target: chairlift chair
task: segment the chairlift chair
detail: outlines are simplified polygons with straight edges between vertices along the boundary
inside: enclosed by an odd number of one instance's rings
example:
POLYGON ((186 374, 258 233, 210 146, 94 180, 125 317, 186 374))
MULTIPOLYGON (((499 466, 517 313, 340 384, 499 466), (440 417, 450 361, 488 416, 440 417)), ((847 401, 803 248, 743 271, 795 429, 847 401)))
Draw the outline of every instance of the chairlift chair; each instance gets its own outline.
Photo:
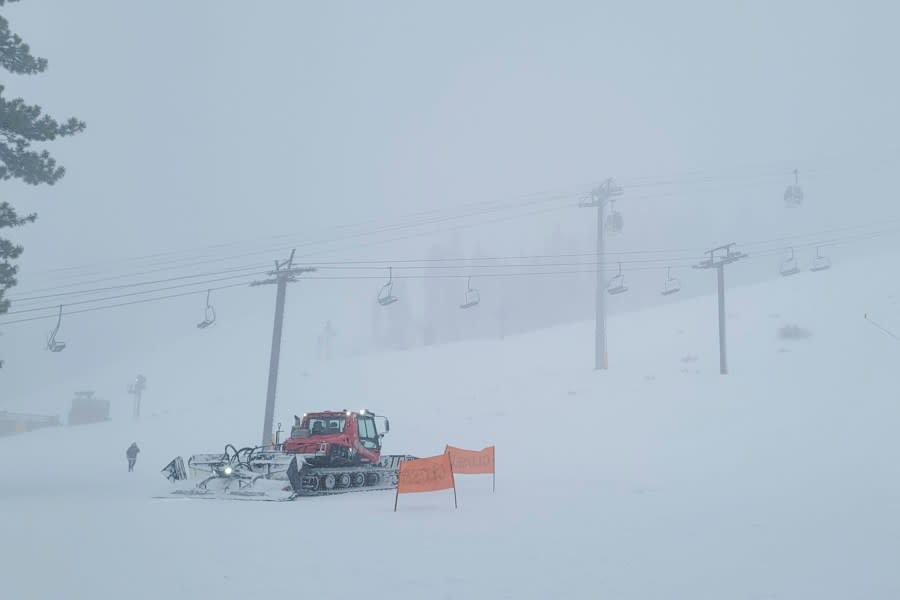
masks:
POLYGON ((216 320, 216 315, 214 307, 210 303, 210 298, 211 290, 208 290, 207 295, 205 314, 204 320, 197 324, 197 328, 204 329, 214 324, 216 320))
POLYGON ((392 267, 389 267, 389 281, 383 285, 378 295, 377 300, 378 303, 383 306, 387 306, 398 301, 398 298, 392 294, 392 288, 393 284, 392 277, 392 267))
POLYGON ((817 248, 817 253, 809 270, 814 272, 826 270, 831 267, 830 259, 826 256, 822 256, 820 253, 820 248, 817 248))
POLYGON ((467 287, 464 298, 464 303, 460 305, 460 309, 466 309, 474 307, 480 303, 480 294, 478 290, 471 287, 471 277, 469 277, 467 283, 467 287))
POLYGON ((793 248, 790 248, 790 257, 783 261, 780 267, 780 274, 783 276, 790 276, 799 273, 800 271, 794 252, 793 248))
POLYGON ((624 219, 619 211, 615 210, 613 201, 611 201, 611 211, 605 222, 607 232, 611 234, 621 234, 624 226, 624 219))
POLYGON ((667 276, 665 281, 663 290, 661 292, 662 295, 667 296, 679 292, 681 288, 681 284, 679 279, 671 277, 671 267, 667 267, 667 276))
POLYGON ((56 327, 52 330, 48 336, 46 347, 52 352, 60 352, 65 349, 67 343, 56 341, 56 336, 60 328, 61 323, 62 311, 63 306, 60 304, 59 309, 58 321, 56 327))
POLYGON ((804 195, 802 187, 798 184, 798 172, 795 168, 793 172, 795 179, 795 183, 786 187, 783 198, 786 207, 793 208, 799 207, 803 203, 804 195))
POLYGON ((624 285, 624 276, 621 270, 621 263, 619 263, 617 275, 610 279, 607 288, 607 292, 612 295, 615 295, 623 293, 627 291, 628 287, 624 285))

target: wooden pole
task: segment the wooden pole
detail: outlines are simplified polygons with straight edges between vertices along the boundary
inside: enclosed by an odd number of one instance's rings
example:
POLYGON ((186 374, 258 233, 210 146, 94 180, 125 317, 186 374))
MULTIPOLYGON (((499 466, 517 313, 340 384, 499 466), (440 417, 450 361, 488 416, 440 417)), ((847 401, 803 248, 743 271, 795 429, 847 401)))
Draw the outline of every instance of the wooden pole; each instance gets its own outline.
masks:
MULTIPOLYGON (((454 507, 456 509, 458 509, 457 496, 456 488, 455 483, 455 476, 451 467, 450 471, 451 473, 451 478, 453 485, 454 507)), ((448 458, 448 463, 449 461, 449 456, 448 458)))
POLYGON ((399 481, 396 489, 395 500, 394 508, 394 512, 398 511, 397 510, 397 508, 399 493, 399 481))

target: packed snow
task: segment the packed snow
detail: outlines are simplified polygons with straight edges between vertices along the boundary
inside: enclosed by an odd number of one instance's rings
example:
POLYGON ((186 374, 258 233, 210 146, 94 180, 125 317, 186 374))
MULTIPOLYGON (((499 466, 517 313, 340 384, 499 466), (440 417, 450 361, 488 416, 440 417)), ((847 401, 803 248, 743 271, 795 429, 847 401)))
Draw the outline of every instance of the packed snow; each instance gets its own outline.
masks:
MULTIPOLYGON (((897 370, 900 343, 862 318, 900 328, 900 288, 888 277, 899 258, 890 256, 834 265, 833 269, 727 290, 729 376, 718 375, 716 297, 675 298, 661 308, 615 315, 609 323, 610 370, 593 371, 593 322, 584 322, 517 336, 303 364, 284 347, 276 417, 288 430, 293 414, 325 409, 372 409, 392 420, 384 451, 426 456, 442 452, 445 444, 474 449, 496 444, 498 485, 492 494, 489 476, 458 476, 458 510, 449 492, 401 496, 396 514, 392 490, 276 503, 155 498, 170 490, 159 471, 172 457, 259 442, 266 380, 242 371, 241 350, 220 331, 209 331, 144 358, 155 375, 144 398, 144 418, 133 422, 126 402, 114 403, 112 420, 102 424, 54 428, 0 438, 6 462, 0 485, 2 595, 6 598, 288 598, 724 598, 896 598, 900 593, 900 573, 893 564, 900 549, 897 370), (135 473, 128 473, 124 450, 135 440, 141 449, 135 473), (221 387, 210 386, 209 373, 216 373, 221 387)), ((113 368, 97 377, 122 378, 113 368)), ((628 305, 627 293, 609 303, 628 305)), ((257 337, 266 354, 266 334, 257 337)))

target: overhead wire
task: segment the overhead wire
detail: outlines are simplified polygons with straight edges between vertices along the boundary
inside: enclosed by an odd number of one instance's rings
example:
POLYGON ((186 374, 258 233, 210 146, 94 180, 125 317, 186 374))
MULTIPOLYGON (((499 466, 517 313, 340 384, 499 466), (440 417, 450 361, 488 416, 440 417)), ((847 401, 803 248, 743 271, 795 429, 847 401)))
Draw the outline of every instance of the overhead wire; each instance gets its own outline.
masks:
MULTIPOLYGON (((595 253, 549 254, 544 255, 425 259, 401 259, 394 261, 335 261, 310 264, 315 268, 327 270, 383 270, 388 264, 399 270, 447 269, 538 268, 570 266, 598 266, 610 267, 620 264, 632 265, 653 263, 677 267, 682 263, 692 262, 697 254, 696 249, 658 249, 646 250, 620 251, 621 255, 639 255, 669 253, 665 256, 649 258, 619 258, 598 263, 594 261, 525 263, 524 260, 555 260, 567 258, 595 258, 595 253), (478 264, 472 261, 518 261, 511 264, 478 264)), ((125 296, 152 293, 164 290, 203 285, 207 283, 245 277, 248 270, 259 271, 258 266, 217 272, 210 272, 191 275, 56 294, 50 294, 18 299, 19 302, 91 294, 203 277, 210 277, 239 270, 242 274, 113 296, 65 303, 70 304, 83 304, 97 302, 125 296)), ((825 247, 860 240, 866 240, 898 233, 898 229, 890 228, 877 231, 792 244, 796 247, 825 247)), ((801 234, 791 237, 782 237, 748 243, 747 245, 758 245, 780 242, 801 240, 817 235, 850 231, 862 227, 870 227, 874 223, 858 226, 851 226, 801 234)), ((777 255, 787 248, 779 248, 753 253, 757 256, 777 255)), ((885 223, 900 222, 896 218, 885 223)), ((7 313, 12 314, 26 311, 20 310, 7 313)), ((41 308, 32 308, 27 311, 35 311, 41 308)))
MULTIPOLYGON (((436 219, 421 223, 396 225, 385 227, 375 230, 355 233, 351 235, 330 239, 306 241, 292 246, 282 246, 251 252, 247 252, 221 257, 209 258, 202 260, 197 260, 182 264, 177 267, 179 269, 224 262, 266 254, 271 254, 276 251, 284 251, 316 245, 333 243, 351 239, 422 226, 424 224, 431 224, 497 212, 493 210, 488 210, 478 213, 472 213, 436 219)), ((171 267, 160 267, 133 273, 114 275, 92 280, 88 283, 97 283, 175 270, 171 267)), ((48 291, 65 288, 72 284, 60 286, 52 286, 28 293, 32 294, 42 291, 48 291)), ((521 215, 514 215, 510 218, 540 214, 544 211, 535 211, 521 215)), ((537 203, 542 203, 563 199, 563 197, 555 197, 548 199, 542 199, 537 203)), ((424 235, 431 235, 431 231, 422 234, 400 238, 395 238, 391 241, 424 235)), ((566 205, 552 209, 557 210, 570 207, 566 205)), ((363 244, 350 248, 363 247, 369 244, 363 244)), ((320 254, 321 253, 311 253, 305 256, 320 254)), ((304 255, 297 256, 301 259, 304 255)))
MULTIPOLYGON (((473 227, 499 223, 521 218, 541 215, 564 210, 568 210, 572 207, 567 205, 554 207, 479 222, 463 226, 457 226, 417 233, 404 236, 374 241, 336 249, 329 249, 298 255, 298 258, 307 258, 332 253, 339 253, 369 247, 435 235, 473 227)), ((633 198, 640 200, 677 196, 677 193, 666 193, 633 198)), ((704 193, 711 191, 707 189, 704 193)))
MULTIPOLYGON (((309 240, 306 245, 325 244, 445 222, 546 203, 573 199, 576 195, 556 195, 509 207, 498 201, 492 202, 493 207, 469 213, 444 215, 413 222, 384 226, 369 231, 355 232, 351 235, 329 239, 309 240)), ((16 303, 103 293, 109 291, 155 285, 172 281, 195 279, 229 273, 263 269, 263 264, 254 264, 231 269, 92 288, 71 290, 57 293, 11 298, 16 303)), ((299 258, 311 257, 325 253, 333 253, 440 233, 465 227, 496 223, 571 208, 571 203, 482 221, 462 226, 458 225, 445 229, 426 231, 395 238, 374 240, 368 243, 337 249, 331 248, 303 255, 299 258)), ((422 269, 418 265, 434 262, 469 262, 458 267, 447 265, 441 268, 487 269, 497 265, 471 265, 473 258, 463 259, 438 259, 402 259, 398 261, 369 260, 365 261, 330 261, 313 264, 323 268, 348 270, 352 268, 363 269, 362 264, 389 264, 405 262, 407 266, 397 265, 398 269, 422 269)), ((237 254, 228 257, 217 257, 202 261, 178 264, 174 267, 154 269, 135 273, 121 274, 77 283, 83 285, 136 277, 153 273, 245 257, 269 251, 237 254)), ((899 221, 899 218, 870 224, 851 226, 816 232, 745 243, 748 247, 796 241, 826 233, 837 233, 899 221)), ((631 187, 644 187, 683 184, 693 185, 747 177, 742 175, 717 175, 678 181, 632 182, 631 187)), ((685 262, 692 259, 686 257, 666 256, 652 259, 627 259, 600 263, 606 267, 618 264, 667 263, 685 262)), ((200 281, 179 286, 172 286, 113 296, 78 301, 73 304, 86 304, 106 301, 113 299, 205 284, 200 281)), ((811 242, 804 244, 794 243, 798 247, 835 245, 861 239, 873 239, 873 234, 863 233, 848 237, 811 242)), ((596 262, 577 262, 579 263, 525 264, 507 265, 502 268, 535 268, 551 266, 597 266, 596 262)), ((530 257, 489 257, 476 259, 480 261, 578 257, 578 254, 559 255, 534 255, 530 257)), ((626 250, 606 253, 624 256, 655 253, 676 252, 670 250, 626 250)), ((768 180, 777 174, 758 174, 746 185, 759 185, 761 180, 768 180)), ((647 199, 684 194, 670 193, 630 197, 632 199, 647 199)), ((56 286, 35 290, 31 294, 70 288, 72 286, 56 286)), ((424 211, 413 215, 436 215, 442 211, 424 211)), ((773 255, 783 250, 774 249, 766 251, 764 255, 773 255)), ((874 236, 896 233, 892 230, 884 230, 874 236)), ((239 242, 219 244, 213 247, 227 247, 239 242)), ((700 249, 681 249, 677 252, 694 252, 700 249)), ((33 308, 17 312, 39 311, 43 308, 33 308)), ((215 281, 241 277, 236 276, 210 280, 215 281)), ((594 253, 583 253, 583 257, 594 256, 594 253)), ((354 228, 354 224, 335 228, 354 228)), ((158 253, 150 256, 162 256, 170 253, 158 253)), ((485 203, 471 203, 476 206, 485 206, 485 203)), ((290 234, 272 238, 286 237, 290 234)))
MULTIPOLYGON (((628 175, 616 179, 628 187, 650 187, 690 185, 751 177, 786 178, 790 175, 791 166, 803 161, 780 160, 758 164, 733 167, 722 173, 711 174, 703 170, 691 170, 661 175, 628 175)), ((265 242, 276 240, 295 240, 300 233, 292 232, 259 237, 249 240, 240 240, 218 243, 178 250, 159 252, 136 256, 119 258, 82 265, 60 267, 34 272, 38 274, 50 273, 55 274, 62 272, 130 261, 136 261, 208 251, 243 244, 265 242)), ((469 202, 454 206, 451 210, 465 209, 498 205, 505 203, 515 205, 520 200, 539 196, 556 195, 563 193, 570 195, 585 193, 600 182, 594 181, 571 186, 561 187, 514 195, 500 200, 494 199, 469 202)), ((400 220, 440 214, 449 209, 440 208, 421 211, 415 211, 398 216, 400 220)), ((334 225, 323 228, 325 231, 355 228, 375 224, 376 219, 367 219, 355 223, 334 225)), ((804 173, 814 173, 823 172, 821 168, 810 167, 804 169, 804 173)), ((896 158, 894 155, 882 159, 896 158)), ((896 155, 896 150, 890 150, 896 155)))
MULTIPOLYGON (((522 194, 517 198, 536 198, 527 204, 495 200, 467 203, 462 207, 483 207, 480 211, 458 214, 446 214, 434 217, 448 211, 440 209, 410 213, 405 218, 424 216, 428 219, 383 226, 371 230, 356 232, 343 237, 327 239, 305 239, 297 244, 295 234, 282 234, 265 237, 264 241, 281 239, 286 240, 294 239, 294 243, 226 256, 205 257, 201 260, 193 259, 171 259, 155 265, 163 268, 145 271, 140 274, 166 271, 167 267, 182 268, 220 262, 264 254, 286 249, 290 246, 297 247, 326 244, 393 231, 418 227, 442 221, 463 219, 488 213, 506 210, 515 210, 533 203, 539 203, 584 195, 588 189, 588 184, 566 188, 568 192, 564 194, 557 193, 549 197, 537 197, 548 192, 538 192, 530 194, 522 194)), ((652 176, 630 180, 629 187, 653 187, 698 184, 752 178, 748 185, 766 184, 769 179, 784 177, 785 172, 780 169, 769 173, 714 175, 699 176, 696 172, 688 173, 690 178, 671 178, 667 180, 652 180, 652 176)), ((192 250, 157 253, 138 257, 134 260, 172 255, 183 252, 203 251, 234 246, 243 242, 227 242, 192 250)), ((372 219, 354 224, 332 226, 325 230, 352 229, 359 226, 371 224, 372 219)), ((637 197, 631 196, 628 200, 656 198, 682 195, 677 192, 652 196, 637 197)), ((81 269, 85 267, 62 267, 48 272, 58 272, 81 269)), ((121 279, 135 274, 114 276, 110 278, 121 279)), ((431 231, 420 235, 430 235, 431 231)), ((408 236, 401 239, 420 236, 408 236)))
MULTIPOLYGON (((491 269, 495 271, 478 273, 480 279, 511 277, 594 274, 597 262, 559 262, 555 263, 527 263, 488 265, 461 264, 457 265, 436 265, 440 268, 459 269, 466 273, 427 273, 394 275, 395 279, 456 279, 470 277, 472 268, 491 269), (574 269, 559 270, 559 267, 582 267, 574 269), (523 271, 511 271, 507 269, 530 269, 523 271), (589 270, 584 267, 595 267, 589 270)), ((655 271, 667 268, 687 268, 694 265, 697 257, 670 257, 598 263, 606 269, 621 264, 638 264, 638 266, 629 266, 629 271, 655 271), (647 263, 655 263, 651 267, 647 263)), ((900 227, 798 244, 794 247, 821 247, 875 239, 886 236, 900 234, 900 227)), ((112 300, 188 287, 205 286, 209 283, 247 276, 235 276, 189 283, 69 303, 78 305, 105 302, 112 300)), ((348 275, 308 275, 303 279, 320 280, 356 280, 383 279, 382 275, 369 275, 352 274, 348 275)), ((135 303, 149 302, 205 292, 209 289, 224 289, 248 285, 250 280, 241 283, 215 288, 202 287, 193 291, 147 299, 135 303)), ((775 248, 748 255, 748 260, 754 260, 778 255, 784 252, 784 248, 775 248)), ((49 305, 10 312, 6 314, 18 314, 45 311, 55 311, 59 305, 49 305)), ((407 269, 429 270, 436 266, 406 265, 407 269)), ((25 322, 21 318, 8 321, 0 321, 4 325, 25 322)), ((54 318, 53 313, 39 317, 34 317, 27 320, 54 318)), ((112 308, 132 303, 104 306, 112 308)), ((77 314, 88 310, 79 310, 66 314, 77 314)), ((337 266, 324 269, 338 270, 337 266)), ((93 307, 99 310, 105 307, 93 307)))
MULTIPOLYGON (((238 285, 248 285, 254 280, 247 280, 244 274, 233 276, 180 284, 175 285, 108 296, 101 298, 84 300, 70 301, 63 304, 67 306, 90 304, 112 300, 179 289, 202 286, 197 292, 202 292, 208 290, 207 284, 231 280, 239 278, 246 280, 246 282, 238 285)), ((8 311, 4 314, 11 315, 36 312, 49 309, 45 306, 8 311)))
MULTIPOLYGON (((418 227, 431 224, 463 219, 508 210, 513 210, 538 204, 574 198, 574 195, 557 195, 539 198, 523 203, 507 206, 502 205, 464 213, 435 216, 410 222, 403 222, 384 225, 371 229, 355 232, 340 237, 311 239, 308 235, 299 240, 292 236, 293 241, 280 243, 276 246, 269 246, 263 249, 224 256, 206 257, 201 260, 194 258, 182 261, 169 261, 160 264, 176 264, 177 267, 194 266, 272 253, 276 251, 339 242, 352 239, 418 227)), ((352 228, 343 226, 336 226, 325 230, 333 229, 352 228)), ((152 272, 157 272, 166 268, 152 270, 152 272)), ((431 210, 422 214, 431 214, 431 210)), ((433 211, 436 215, 441 211, 433 211)), ((277 237, 289 237, 286 235, 277 237)))
POLYGON ((864 319, 881 331, 897 341, 900 341, 900 337, 880 324, 868 317, 868 313, 864 313, 864 319))
MULTIPOLYGON (((160 301, 175 298, 207 293, 207 291, 216 291, 239 287, 246 287, 246 283, 240 283, 200 290, 196 290, 147 299, 136 300, 109 305, 80 309, 74 311, 66 312, 65 315, 68 316, 75 314, 80 314, 105 310, 134 305, 160 301)), ((48 318, 56 318, 56 315, 31 317, 9 321, 4 321, 2 325, 8 325, 33 321, 44 320, 48 318)))
MULTIPOLYGON (((98 262, 86 265, 61 267, 37 272, 38 274, 47 273, 55 273, 71 270, 96 267, 106 264, 127 261, 137 261, 175 255, 207 251, 224 247, 250 243, 266 242, 279 239, 289 240, 287 245, 297 245, 297 236, 309 237, 308 233, 303 234, 296 232, 261 237, 249 240, 226 242, 180 250, 176 250, 98 262)), ((499 200, 495 199, 490 200, 470 202, 457 205, 449 209, 443 208, 415 211, 399 216, 400 222, 393 225, 402 225, 404 220, 408 219, 440 214, 473 207, 505 204, 510 204, 512 209, 519 205, 518 201, 524 199, 551 195, 556 196, 563 194, 563 190, 568 190, 568 194, 574 194, 575 185, 564 188, 558 188, 522 194, 499 200)), ((319 231, 330 231, 357 228, 378 223, 375 219, 368 219, 357 223, 326 226, 319 231)), ((576 186, 580 189, 585 186, 576 186)))
POLYGON ((843 232, 872 227, 881 226, 893 223, 900 223, 900 217, 896 218, 884 219, 863 224, 846 226, 802 234, 790 236, 785 236, 763 240, 739 242, 740 246, 745 248, 762 245, 777 243, 810 237, 843 232))
POLYGON ((229 273, 243 273, 232 277, 226 277, 221 279, 228 279, 242 277, 246 276, 246 272, 262 272, 263 270, 259 264, 254 266, 244 267, 219 271, 200 273, 154 280, 100 287, 88 289, 26 297, 18 297, 10 298, 11 302, 18 303, 50 298, 55 298, 73 296, 86 295, 108 291, 153 285, 177 281, 222 275, 229 273))
MULTIPOLYGON (((168 282, 221 275, 238 272, 260 271, 264 265, 260 263, 224 270, 198 273, 175 277, 85 289, 80 289, 57 293, 11 298, 11 300, 18 303, 50 298, 55 298, 84 295, 134 287, 140 287, 168 282)), ((327 261, 310 262, 311 266, 330 268, 367 264, 372 265, 397 265, 398 269, 408 268, 402 263, 423 264, 438 262, 469 262, 476 257, 468 258, 398 259, 327 261)), ((891 223, 900 223, 899 218, 868 223, 761 240, 742 242, 740 246, 747 248, 776 243, 793 242, 811 237, 856 230, 891 223)), ((621 256, 648 254, 668 254, 669 256, 658 259, 667 261, 681 259, 677 254, 701 253, 703 248, 694 248, 610 251, 606 254, 621 256)), ((480 261, 514 260, 588 257, 593 257, 595 253, 514 256, 477 257, 480 261)), ((632 263, 647 262, 640 259, 624 258, 612 262, 632 263)), ((834 240, 810 242, 810 245, 834 244, 834 240)), ((38 291, 51 291, 58 288, 46 288, 38 291)), ((299 258, 308 258, 313 254, 307 254, 299 258)), ((94 283, 99 280, 84 282, 85 284, 94 283)))

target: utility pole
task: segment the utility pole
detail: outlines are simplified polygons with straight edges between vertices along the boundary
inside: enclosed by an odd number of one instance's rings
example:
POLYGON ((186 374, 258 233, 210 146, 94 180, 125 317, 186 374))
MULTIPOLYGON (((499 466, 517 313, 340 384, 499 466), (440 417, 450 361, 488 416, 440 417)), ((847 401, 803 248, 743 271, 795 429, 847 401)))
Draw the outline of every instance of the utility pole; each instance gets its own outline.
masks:
POLYGON ((733 251, 734 242, 707 251, 708 258, 692 268, 699 269, 708 269, 713 268, 717 269, 718 299, 718 321, 720 368, 720 374, 725 375, 727 371, 726 324, 724 285, 724 267, 738 260, 747 256, 745 253, 733 251))
POLYGON ((607 179, 604 183, 591 190, 590 195, 579 203, 580 208, 597 208, 596 274, 595 325, 595 370, 608 370, 608 358, 606 334, 606 311, 604 291, 605 285, 605 278, 603 261, 605 253, 604 222, 604 210, 611 198, 622 195, 622 188, 614 183, 612 179, 607 179))
POLYGON ((275 284, 277 286, 275 311, 268 380, 266 403, 262 439, 262 446, 270 446, 272 442, 272 432, 281 344, 286 290, 287 284, 297 280, 297 276, 303 273, 315 271, 312 267, 293 267, 293 261, 295 250, 292 251, 289 259, 283 262, 275 261, 275 270, 268 273, 270 279, 252 282, 251 286, 275 284))

